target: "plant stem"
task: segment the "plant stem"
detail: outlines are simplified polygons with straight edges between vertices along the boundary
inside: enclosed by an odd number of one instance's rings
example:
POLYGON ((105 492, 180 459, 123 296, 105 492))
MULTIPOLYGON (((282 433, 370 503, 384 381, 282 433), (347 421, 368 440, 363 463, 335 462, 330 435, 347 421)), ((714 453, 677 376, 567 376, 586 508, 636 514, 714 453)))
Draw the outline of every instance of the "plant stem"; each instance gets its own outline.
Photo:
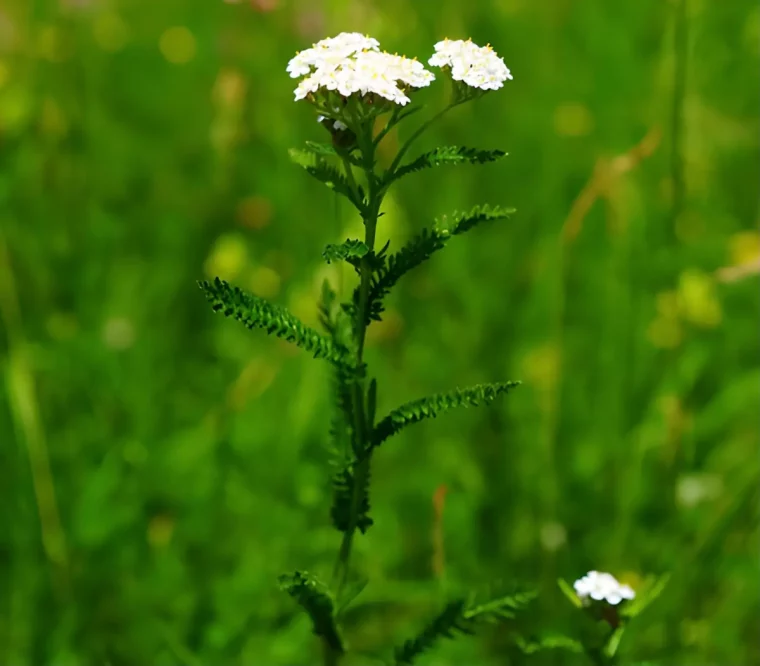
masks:
MULTIPOLYGON (((369 456, 363 453, 369 449, 370 432, 366 421, 364 377, 355 379, 352 391, 352 399, 355 422, 354 453, 359 459, 354 470, 354 479, 350 510, 350 522, 341 544, 334 574, 337 579, 337 596, 340 597, 347 578, 354 535, 358 521, 361 499, 361 493, 369 472, 369 456)), ((362 368, 367 325, 367 311, 372 274, 372 265, 369 258, 374 249, 377 221, 383 194, 379 188, 374 171, 374 144, 370 135, 363 148, 363 166, 368 180, 368 201, 362 212, 365 228, 365 243, 369 249, 369 254, 361 259, 359 267, 360 277, 359 295, 356 313, 355 329, 357 352, 357 367, 362 368)), ((350 163, 344 159, 344 164, 349 182, 354 183, 350 163)))
POLYGON ((403 157, 414 141, 437 120, 461 102, 455 102, 446 107, 432 117, 418 128, 403 145, 396 156, 388 171, 387 181, 392 180, 394 172, 399 165, 403 157))

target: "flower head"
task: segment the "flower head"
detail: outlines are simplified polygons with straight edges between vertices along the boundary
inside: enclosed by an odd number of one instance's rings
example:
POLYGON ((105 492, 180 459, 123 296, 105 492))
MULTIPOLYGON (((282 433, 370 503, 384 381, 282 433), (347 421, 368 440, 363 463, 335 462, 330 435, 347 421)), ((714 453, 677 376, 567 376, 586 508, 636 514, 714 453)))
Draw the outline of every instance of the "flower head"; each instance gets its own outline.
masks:
POLYGON ((506 66, 502 58, 498 56, 491 46, 479 47, 470 40, 453 40, 445 39, 435 45, 435 53, 428 61, 429 65, 445 68, 450 68, 452 78, 456 81, 461 81, 468 86, 482 90, 495 90, 501 88, 506 80, 513 79, 510 71, 506 66))
POLYGON ((364 101, 370 96, 376 102, 379 98, 401 105, 406 105, 410 100, 407 94, 410 89, 428 86, 435 76, 418 61, 379 51, 377 40, 355 33, 342 33, 338 36, 321 41, 294 57, 288 65, 287 70, 293 78, 304 76, 295 89, 295 100, 336 92, 340 97, 347 98, 354 96, 364 101))
POLYGON ((629 600, 635 598, 635 593, 631 587, 627 585, 619 583, 611 574, 594 571, 590 571, 587 575, 574 582, 574 586, 575 592, 582 601, 588 602, 589 598, 595 601, 604 601, 609 604, 614 606, 625 600, 629 600))

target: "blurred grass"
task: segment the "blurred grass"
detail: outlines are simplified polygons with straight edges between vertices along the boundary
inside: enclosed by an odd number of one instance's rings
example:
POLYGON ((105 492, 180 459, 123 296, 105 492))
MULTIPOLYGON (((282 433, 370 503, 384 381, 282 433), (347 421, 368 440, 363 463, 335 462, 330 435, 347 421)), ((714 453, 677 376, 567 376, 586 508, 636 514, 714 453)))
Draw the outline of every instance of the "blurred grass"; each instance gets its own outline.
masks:
MULTIPOLYGON (((288 161, 287 149, 321 134, 308 107, 292 103, 292 83, 283 68, 295 51, 342 29, 371 33, 389 50, 425 58, 444 35, 492 43, 516 76, 503 91, 453 113, 424 141, 504 148, 511 156, 498 166, 422 173, 404 182, 389 201, 379 240, 403 241, 433 217, 485 201, 516 206, 519 215, 454 244, 398 287, 385 322, 371 331, 369 360, 379 377, 381 412, 403 400, 469 383, 521 378, 525 385, 494 407, 415 426, 381 452, 374 473, 375 528, 357 543, 357 562, 372 581, 351 616, 351 643, 368 651, 411 634, 447 594, 497 578, 534 581, 542 593, 532 620, 559 631, 572 627, 573 613, 554 583, 594 568, 612 571, 634 586, 651 573, 673 572, 667 591, 623 641, 626 656, 683 664, 758 664, 758 388, 758 148, 760 9, 748 0, 714 4, 703 0, 430 2, 184 2, 8 0, 0 7, 0 478, 0 662, 8 664, 316 663, 308 623, 276 588, 276 575, 293 567, 329 572, 339 540, 328 524, 326 369, 321 364, 212 315, 193 281, 217 274, 284 304, 312 323, 318 287, 327 275, 350 290, 352 276, 320 262, 322 245, 344 239, 360 222, 288 161), (433 505, 448 488, 440 522, 433 505)), ((537 663, 514 654, 503 631, 484 641, 450 643, 430 663, 537 663)), ((442 91, 435 87, 420 94, 434 108, 442 91)), ((557 653, 551 664, 577 663, 557 653)))

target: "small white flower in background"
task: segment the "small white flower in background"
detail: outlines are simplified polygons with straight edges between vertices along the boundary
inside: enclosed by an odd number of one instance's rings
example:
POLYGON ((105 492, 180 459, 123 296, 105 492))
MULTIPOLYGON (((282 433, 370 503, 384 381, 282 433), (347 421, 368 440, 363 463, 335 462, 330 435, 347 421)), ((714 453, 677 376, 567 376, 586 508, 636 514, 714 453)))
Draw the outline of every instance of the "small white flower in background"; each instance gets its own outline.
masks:
POLYGON ((455 81, 462 81, 468 86, 484 90, 495 90, 503 87, 504 82, 513 78, 510 71, 502 60, 490 46, 479 47, 470 40, 453 40, 445 39, 435 45, 435 53, 428 61, 429 65, 445 68, 450 68, 452 77, 455 81))
POLYGON ((287 70, 292 78, 304 77, 295 89, 295 99, 300 100, 323 91, 335 91, 344 98, 357 94, 361 96, 374 95, 403 106, 411 101, 406 93, 408 89, 428 86, 434 79, 434 75, 425 69, 421 62, 401 56, 380 52, 378 40, 355 33, 342 33, 336 37, 325 39, 297 55, 288 63, 287 70))
POLYGON ((588 601, 589 598, 595 601, 605 601, 612 605, 618 605, 621 601, 635 598, 635 593, 631 587, 627 585, 619 583, 611 574, 594 571, 590 571, 587 575, 574 582, 574 586, 575 592, 582 601, 588 601))

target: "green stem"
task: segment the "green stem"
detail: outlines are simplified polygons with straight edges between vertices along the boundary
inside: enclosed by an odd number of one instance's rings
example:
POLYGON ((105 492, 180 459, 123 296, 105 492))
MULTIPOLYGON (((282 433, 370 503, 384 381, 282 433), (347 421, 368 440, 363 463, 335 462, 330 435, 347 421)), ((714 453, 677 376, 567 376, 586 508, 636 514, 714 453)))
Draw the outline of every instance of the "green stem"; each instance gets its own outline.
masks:
POLYGON ((390 182, 403 157, 414 141, 436 121, 451 109, 462 102, 455 102, 446 107, 432 117, 418 128, 403 145, 400 149, 387 173, 386 182, 390 182))
MULTIPOLYGON (((356 530, 361 500, 361 490, 365 485, 369 469, 369 457, 361 454, 368 449, 370 435, 366 417, 364 379, 359 377, 354 383, 352 393, 353 408, 355 424, 354 454, 361 456, 354 470, 354 481, 351 501, 349 526, 343 537, 336 564, 334 575, 337 580, 337 595, 339 599, 347 578, 354 535, 356 530)), ((371 254, 374 249, 377 221, 383 194, 378 185, 374 170, 374 144, 371 136, 367 136, 361 149, 364 155, 363 166, 368 180, 368 203, 363 213, 365 229, 365 242, 371 254)), ((367 325, 367 311, 372 274, 372 265, 368 255, 361 259, 359 267, 360 277, 359 295, 356 313, 355 330, 357 350, 357 367, 362 367, 367 325)), ((350 183, 355 187, 350 163, 344 159, 344 166, 350 183)))

